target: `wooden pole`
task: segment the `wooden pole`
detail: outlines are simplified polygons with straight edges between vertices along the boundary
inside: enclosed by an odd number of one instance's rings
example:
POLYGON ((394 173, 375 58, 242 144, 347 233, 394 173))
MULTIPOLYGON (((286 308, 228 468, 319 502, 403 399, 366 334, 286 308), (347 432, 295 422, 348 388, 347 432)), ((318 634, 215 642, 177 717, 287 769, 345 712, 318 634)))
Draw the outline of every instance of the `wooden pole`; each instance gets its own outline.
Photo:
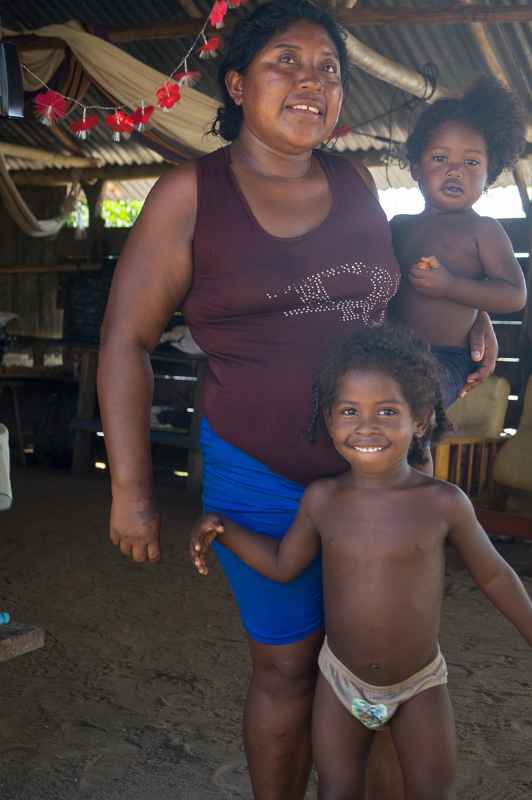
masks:
MULTIPOLYGON (((498 54, 489 37, 486 29, 483 23, 477 22, 473 22, 470 26, 471 30, 485 61, 489 71, 506 89, 512 90, 504 68, 500 62, 498 54)), ((527 173, 523 164, 517 163, 513 171, 514 181, 518 189, 523 207, 524 213, 527 214, 530 202, 527 186, 527 173)), ((472 0, 461 0, 465 7, 472 7, 472 0)), ((528 138, 530 138, 530 129, 528 132, 528 138)))
POLYGON ((176 165, 166 162, 153 164, 97 167, 89 167, 72 170, 47 169, 41 170, 13 170, 10 174, 15 183, 19 186, 57 186, 64 185, 79 181, 83 183, 89 183, 97 181, 115 181, 146 180, 160 177, 165 172, 172 168, 176 165))
POLYGON ((52 166, 63 167, 96 167, 101 166, 102 162, 100 159, 96 159, 72 155, 61 155, 45 149, 38 148, 5 142, 0 142, 0 151, 4 156, 26 160, 37 161, 42 161, 52 166))

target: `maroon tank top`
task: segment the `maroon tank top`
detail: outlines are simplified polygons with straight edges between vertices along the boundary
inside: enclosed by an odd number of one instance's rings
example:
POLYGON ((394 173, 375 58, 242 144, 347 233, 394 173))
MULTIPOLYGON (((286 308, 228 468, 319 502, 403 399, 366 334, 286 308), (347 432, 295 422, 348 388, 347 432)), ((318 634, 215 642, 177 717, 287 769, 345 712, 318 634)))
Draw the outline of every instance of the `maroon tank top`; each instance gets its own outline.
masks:
POLYGON ((346 464, 338 455, 324 432, 313 444, 305 436, 311 417, 311 388, 330 341, 359 327, 383 321, 387 304, 398 288, 400 272, 393 253, 389 227, 380 205, 347 159, 315 151, 315 155, 328 178, 332 199, 331 210, 323 222, 306 234, 293 238, 280 238, 266 232, 256 220, 230 168, 230 148, 222 148, 197 161, 198 199, 197 220, 193 240, 193 281, 182 308, 194 338, 208 356, 208 367, 201 394, 200 409, 219 436, 257 459, 282 476, 302 483, 344 471, 346 464))

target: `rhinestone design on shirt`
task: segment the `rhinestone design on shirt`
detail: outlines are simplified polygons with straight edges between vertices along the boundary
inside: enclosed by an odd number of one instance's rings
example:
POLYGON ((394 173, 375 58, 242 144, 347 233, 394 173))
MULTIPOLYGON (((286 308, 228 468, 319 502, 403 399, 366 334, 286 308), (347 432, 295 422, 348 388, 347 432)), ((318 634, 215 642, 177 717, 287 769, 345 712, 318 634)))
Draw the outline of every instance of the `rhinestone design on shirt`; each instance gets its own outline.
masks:
POLYGON ((308 276, 299 283, 290 284, 284 289, 274 292, 266 292, 268 300, 273 300, 293 294, 297 296, 297 304, 283 312, 284 317, 295 317, 315 313, 334 312, 338 314, 341 322, 360 321, 365 325, 375 322, 379 324, 383 322, 387 303, 397 290, 400 278, 391 275, 390 272, 379 266, 369 267, 361 261, 329 268, 308 276), (359 299, 350 298, 344 299, 333 299, 327 290, 326 281, 347 274, 369 278, 370 289, 366 296, 359 299), (379 314, 374 312, 380 307, 379 314))

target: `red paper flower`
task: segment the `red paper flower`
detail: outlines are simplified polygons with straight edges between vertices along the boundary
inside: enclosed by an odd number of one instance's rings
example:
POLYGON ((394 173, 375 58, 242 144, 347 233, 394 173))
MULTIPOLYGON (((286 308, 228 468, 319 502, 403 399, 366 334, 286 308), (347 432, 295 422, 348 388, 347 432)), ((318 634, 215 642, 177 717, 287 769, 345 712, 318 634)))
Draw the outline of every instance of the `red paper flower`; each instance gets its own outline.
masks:
POLYGON ((157 102, 159 106, 164 111, 168 111, 177 102, 181 99, 181 93, 178 84, 173 82, 168 81, 156 91, 157 102))
POLYGON ((224 19, 227 13, 228 9, 226 0, 216 0, 216 2, 214 3, 209 16, 209 21, 212 26, 217 29, 222 28, 224 23, 224 19))
POLYGON ((112 137, 114 142, 119 142, 122 134, 131 134, 133 128, 133 124, 128 116, 122 111, 118 110, 110 114, 105 117, 105 124, 112 129, 113 132, 112 137))
POLYGON ((96 114, 87 116, 84 110, 82 121, 72 122, 69 126, 72 132, 76 134, 80 139, 85 140, 90 130, 96 126, 99 122, 99 118, 96 114))
POLYGON ((195 85, 201 78, 201 73, 196 70, 186 70, 174 74, 173 79, 181 88, 186 86, 191 87, 195 85))
POLYGON ((65 98, 61 95, 52 90, 39 93, 35 99, 35 112, 42 124, 49 126, 53 124, 59 119, 65 116, 66 110, 66 105, 65 98))
POLYGON ((203 59, 208 58, 215 58, 221 45, 221 41, 220 37, 214 36, 207 40, 205 40, 204 44, 200 47, 199 52, 199 57, 203 59))
POLYGON ((335 139, 341 138, 345 136, 351 132, 351 127, 347 125, 342 125, 344 126, 339 126, 335 128, 330 138, 334 140, 335 139))
POLYGON ((143 131, 146 126, 149 122, 154 110, 154 106, 146 106, 142 105, 134 110, 128 117, 128 119, 131 123, 139 132, 143 131))

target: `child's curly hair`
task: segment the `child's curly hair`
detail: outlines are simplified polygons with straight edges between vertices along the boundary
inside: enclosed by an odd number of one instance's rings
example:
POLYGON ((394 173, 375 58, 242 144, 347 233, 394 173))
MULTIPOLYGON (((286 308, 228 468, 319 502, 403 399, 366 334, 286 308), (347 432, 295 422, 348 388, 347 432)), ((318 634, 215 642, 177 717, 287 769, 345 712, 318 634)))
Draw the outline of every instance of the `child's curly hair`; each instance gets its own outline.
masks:
POLYGON ((485 138, 488 155, 488 170, 487 185, 492 184, 503 170, 513 167, 526 145, 526 129, 524 109, 514 94, 499 83, 495 78, 482 77, 473 84, 462 97, 441 99, 425 109, 417 120, 415 126, 406 143, 406 156, 410 165, 418 163, 435 130, 444 123, 454 121, 464 123, 480 133, 485 138))
POLYGON ((406 328, 386 324, 381 326, 365 328, 336 343, 330 351, 313 387, 312 407, 312 419, 308 431, 310 441, 315 441, 320 414, 329 415, 335 399, 338 382, 347 372, 354 370, 367 370, 385 373, 397 381, 415 419, 420 419, 430 414, 431 418, 423 437, 414 437, 409 452, 409 462, 414 466, 419 466, 426 462, 426 447, 430 441, 437 441, 445 431, 451 427, 444 410, 441 393, 439 367, 427 344, 411 334, 406 328))

